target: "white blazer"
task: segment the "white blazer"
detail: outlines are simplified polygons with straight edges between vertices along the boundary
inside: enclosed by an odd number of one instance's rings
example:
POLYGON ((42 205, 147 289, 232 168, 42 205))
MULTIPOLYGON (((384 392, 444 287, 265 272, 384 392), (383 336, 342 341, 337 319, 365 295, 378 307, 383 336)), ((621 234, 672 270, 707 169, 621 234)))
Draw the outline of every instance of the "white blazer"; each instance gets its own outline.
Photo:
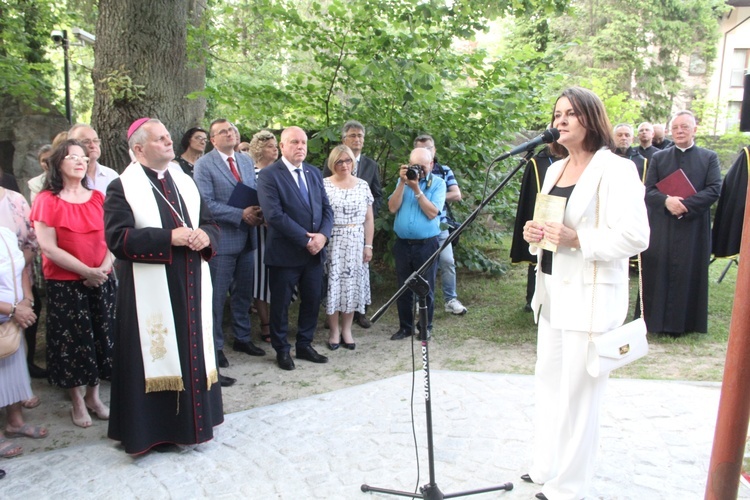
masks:
MULTIPOLYGON (((644 197, 645 191, 633 162, 604 149, 596 153, 581 175, 568 201, 563 224, 577 231, 581 249, 559 246, 553 257, 552 275, 542 280, 541 264, 537 265, 536 291, 531 303, 537 320, 542 304, 549 313, 551 328, 567 330, 604 332, 620 326, 626 318, 628 306, 628 259, 648 247, 650 231, 644 197), (596 293, 592 326, 592 307, 594 272, 594 260, 597 264, 596 293), (598 228, 596 222, 597 189, 600 197, 598 228)), ((569 159, 565 158, 551 165, 545 177, 541 192, 549 194, 569 159)), ((542 250, 531 244, 530 252, 537 255, 540 263, 542 250)))

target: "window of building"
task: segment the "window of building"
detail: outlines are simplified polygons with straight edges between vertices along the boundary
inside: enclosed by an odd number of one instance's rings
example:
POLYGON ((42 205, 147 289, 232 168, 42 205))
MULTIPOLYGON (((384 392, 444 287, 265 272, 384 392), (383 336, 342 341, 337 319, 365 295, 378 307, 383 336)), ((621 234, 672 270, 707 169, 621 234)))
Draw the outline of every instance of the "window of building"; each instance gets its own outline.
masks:
POLYGON ((740 116, 742 104, 742 101, 729 101, 727 109, 726 130, 727 132, 734 131, 738 131, 738 126, 740 122, 740 116))
POLYGON ((747 72, 750 65, 750 49, 735 49, 732 56, 732 67, 730 81, 730 87, 743 87, 744 76, 747 72))

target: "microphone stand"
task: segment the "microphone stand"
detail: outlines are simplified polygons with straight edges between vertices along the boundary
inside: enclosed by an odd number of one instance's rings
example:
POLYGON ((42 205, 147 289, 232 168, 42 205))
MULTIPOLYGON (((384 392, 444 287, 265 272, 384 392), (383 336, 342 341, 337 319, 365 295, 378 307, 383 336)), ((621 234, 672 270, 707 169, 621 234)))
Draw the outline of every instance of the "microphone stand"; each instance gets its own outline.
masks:
MULTIPOLYGON (((421 343, 424 378, 424 396, 425 400, 428 455, 429 483, 421 487, 419 493, 387 489, 361 484, 361 492, 375 492, 428 500, 440 500, 501 490, 510 491, 514 488, 511 482, 486 488, 447 494, 443 494, 438 487, 435 478, 433 435, 429 361, 427 305, 426 299, 430 292, 429 283, 423 276, 424 272, 431 267, 444 248, 460 235, 463 230, 473 222, 484 207, 507 185, 510 180, 530 159, 535 154, 532 147, 500 184, 472 213, 457 229, 450 234, 443 244, 420 268, 411 275, 396 293, 370 318, 374 324, 402 294, 409 290, 418 295, 420 332, 419 337, 421 343)), ((492 162, 495 163, 509 157, 511 153, 505 153, 492 162)))

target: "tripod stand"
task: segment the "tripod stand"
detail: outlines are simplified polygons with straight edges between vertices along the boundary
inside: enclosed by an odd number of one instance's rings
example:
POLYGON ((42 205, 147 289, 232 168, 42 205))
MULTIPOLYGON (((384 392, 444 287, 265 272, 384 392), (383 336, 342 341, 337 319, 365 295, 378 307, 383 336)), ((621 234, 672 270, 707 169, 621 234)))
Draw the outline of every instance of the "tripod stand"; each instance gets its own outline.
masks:
MULTIPOLYGON (((534 153, 533 148, 506 177, 501 183, 447 239, 429 259, 416 271, 408 278, 404 284, 389 301, 380 308, 371 318, 372 322, 376 322, 385 312, 392 303, 408 290, 418 295, 419 311, 419 326, 424 378, 428 454, 429 483, 421 487, 418 493, 381 488, 363 484, 360 490, 364 492, 377 492, 394 495, 429 500, 439 500, 502 490, 509 491, 513 489, 511 481, 501 485, 480 489, 448 494, 441 492, 435 480, 433 435, 432 426, 431 389, 429 363, 429 348, 427 308, 427 297, 430 291, 429 283, 422 275, 429 269, 445 247, 453 242, 467 226, 473 222, 480 212, 499 192, 522 167, 527 163, 534 153)), ((504 159, 502 155, 497 161, 504 159)))

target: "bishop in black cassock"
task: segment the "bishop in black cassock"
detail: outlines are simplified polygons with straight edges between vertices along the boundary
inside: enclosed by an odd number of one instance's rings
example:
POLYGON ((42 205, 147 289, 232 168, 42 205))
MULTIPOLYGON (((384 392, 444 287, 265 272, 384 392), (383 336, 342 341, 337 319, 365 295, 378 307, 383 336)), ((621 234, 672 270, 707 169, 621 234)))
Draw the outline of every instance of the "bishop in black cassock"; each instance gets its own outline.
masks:
POLYGON ((526 222, 533 219, 536 198, 541 189, 547 170, 558 158, 550 154, 549 148, 546 147, 528 162, 524 171, 521 184, 510 254, 512 263, 528 262, 526 301, 526 311, 532 310, 530 304, 535 291, 535 269, 537 258, 529 253, 529 245, 523 238, 523 227, 526 222))
MULTIPOLYGON (((210 329, 204 337, 204 315, 211 317, 210 297, 206 308, 204 279, 211 278, 202 262, 214 255, 219 233, 192 180, 178 168, 166 168, 173 155, 169 134, 160 122, 148 121, 141 126, 148 134, 145 144, 130 145, 139 161, 129 165, 121 177, 110 184, 105 202, 105 229, 108 246, 117 258, 116 269, 119 280, 110 416, 108 436, 121 442, 127 454, 140 454, 159 444, 195 444, 213 439, 213 427, 223 422, 221 389, 217 379, 216 361, 210 329), (143 309, 137 297, 147 287, 135 288, 139 278, 136 274, 138 264, 147 264, 146 270, 160 266, 165 270, 156 276, 166 282, 165 295, 156 299, 164 311, 171 311, 174 322, 175 349, 172 353, 175 369, 166 376, 147 378, 144 365, 150 365, 170 349, 143 337, 138 312, 143 309), (145 227, 139 222, 139 204, 155 203, 158 214, 154 226, 145 227), (134 192, 127 189, 133 177, 143 187, 134 192), (190 234, 191 241, 183 237, 175 241, 175 234, 190 234), (145 341, 151 344, 145 355, 141 348, 145 341), (190 213, 199 215, 191 219, 190 213)), ((129 132, 132 143, 138 130, 129 132)))
POLYGON ((721 174, 718 156, 715 152, 695 146, 693 140, 696 128, 692 114, 678 114, 673 121, 674 147, 655 153, 647 172, 646 183, 646 196, 651 232, 649 249, 642 253, 644 302, 644 316, 649 331, 679 335, 688 332, 707 332, 708 298, 708 268, 711 250, 710 227, 710 207, 718 199, 721 186, 721 174), (682 201, 677 216, 667 207, 675 206, 676 200, 659 191, 655 184, 681 168, 697 192, 682 201))

